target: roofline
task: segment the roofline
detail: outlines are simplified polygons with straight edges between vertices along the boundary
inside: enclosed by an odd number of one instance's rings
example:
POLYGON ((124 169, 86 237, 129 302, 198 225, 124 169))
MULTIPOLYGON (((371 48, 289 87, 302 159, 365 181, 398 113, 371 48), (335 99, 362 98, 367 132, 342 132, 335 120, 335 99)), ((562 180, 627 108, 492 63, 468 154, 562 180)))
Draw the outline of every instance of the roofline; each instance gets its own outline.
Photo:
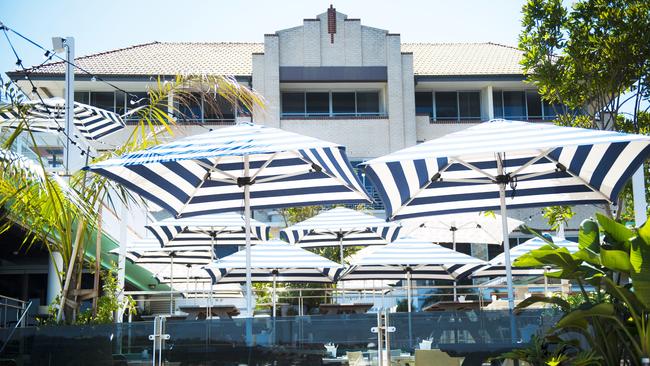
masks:
MULTIPOLYGON (((98 74, 94 75, 80 74, 75 74, 75 80, 80 81, 91 81, 92 77, 95 76, 103 80, 108 81, 121 82, 119 81, 144 82, 152 81, 158 76, 156 75, 114 74, 98 74)), ((22 79, 27 74, 29 74, 31 80, 46 81, 65 81, 65 73, 28 73, 21 71, 10 71, 5 74, 12 80, 22 79)), ((252 75, 234 75, 237 81, 250 83, 252 79, 252 75)), ((175 80, 176 75, 160 75, 163 81, 166 80, 171 81, 175 80)))
POLYGON ((464 75, 427 75, 416 74, 414 77, 416 82, 441 81, 523 81, 527 78, 522 74, 486 74, 464 75))

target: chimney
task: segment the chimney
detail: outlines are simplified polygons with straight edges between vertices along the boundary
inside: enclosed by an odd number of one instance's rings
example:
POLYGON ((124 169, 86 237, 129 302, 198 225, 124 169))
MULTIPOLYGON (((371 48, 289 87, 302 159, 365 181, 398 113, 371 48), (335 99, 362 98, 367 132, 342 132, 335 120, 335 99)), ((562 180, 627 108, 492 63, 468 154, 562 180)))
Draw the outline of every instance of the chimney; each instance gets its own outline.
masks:
POLYGON ((328 28, 328 32, 330 35, 332 45, 334 42, 334 35, 336 32, 336 10, 331 3, 330 6, 327 10, 328 28))

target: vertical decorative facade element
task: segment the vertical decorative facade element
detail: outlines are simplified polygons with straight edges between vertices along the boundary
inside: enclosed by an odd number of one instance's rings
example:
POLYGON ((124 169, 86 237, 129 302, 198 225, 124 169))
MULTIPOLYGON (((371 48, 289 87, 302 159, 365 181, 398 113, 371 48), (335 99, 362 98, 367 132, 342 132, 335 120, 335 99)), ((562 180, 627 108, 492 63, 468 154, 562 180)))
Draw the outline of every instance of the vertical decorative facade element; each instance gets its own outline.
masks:
POLYGON ((330 40, 333 45, 334 42, 334 35, 336 32, 336 10, 331 3, 330 6, 327 10, 327 18, 328 32, 330 35, 330 40))

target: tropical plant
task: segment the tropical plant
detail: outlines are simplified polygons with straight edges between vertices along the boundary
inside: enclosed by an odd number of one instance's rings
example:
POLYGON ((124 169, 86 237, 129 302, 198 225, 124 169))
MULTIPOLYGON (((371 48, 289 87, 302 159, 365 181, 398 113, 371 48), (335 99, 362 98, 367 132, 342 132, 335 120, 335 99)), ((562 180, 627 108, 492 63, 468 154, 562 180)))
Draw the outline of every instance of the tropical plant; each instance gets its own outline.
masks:
MULTIPOLYGON (((81 276, 85 255, 86 243, 90 240, 91 232, 99 229, 98 207, 103 204, 112 205, 116 199, 127 205, 142 202, 120 186, 104 177, 82 171, 72 172, 66 183, 55 175, 47 173, 44 163, 40 157, 32 164, 16 164, 16 155, 22 161, 29 161, 10 151, 19 136, 26 135, 34 147, 38 148, 37 140, 29 127, 30 122, 26 117, 29 108, 23 95, 9 84, 3 88, 3 99, 9 103, 0 107, 18 111, 20 122, 15 130, 2 137, 2 149, 0 153, 0 206, 6 219, 0 231, 5 230, 11 225, 18 224, 27 228, 28 234, 23 245, 31 245, 37 241, 44 244, 50 252, 60 252, 63 258, 63 268, 57 268, 57 272, 62 274, 63 290, 61 296, 61 306, 56 318, 72 321, 79 305, 77 294, 81 284, 81 276)), ((205 76, 180 76, 171 81, 165 81, 159 78, 154 86, 148 90, 148 99, 130 115, 130 119, 138 121, 132 126, 132 131, 122 145, 93 159, 94 163, 127 152, 142 149, 162 142, 173 134, 171 126, 184 117, 180 113, 180 108, 168 103, 170 96, 174 96, 180 106, 191 103, 196 96, 205 95, 202 100, 218 109, 220 98, 249 110, 264 105, 261 97, 251 90, 241 85, 233 77, 205 76)))
POLYGON ((517 306, 518 311, 538 302, 552 303, 565 313, 545 337, 545 342, 557 346, 559 341, 573 340, 578 344, 582 339, 588 346, 584 351, 593 350, 604 365, 641 365, 642 360, 650 355, 650 221, 639 228, 629 228, 604 215, 597 214, 597 222, 590 219, 582 222, 579 234, 579 251, 572 253, 548 241, 547 245, 519 257, 513 264, 517 266, 539 268, 551 266, 558 270, 547 273, 548 277, 572 280, 579 286, 583 301, 578 305, 558 296, 526 299, 517 306))

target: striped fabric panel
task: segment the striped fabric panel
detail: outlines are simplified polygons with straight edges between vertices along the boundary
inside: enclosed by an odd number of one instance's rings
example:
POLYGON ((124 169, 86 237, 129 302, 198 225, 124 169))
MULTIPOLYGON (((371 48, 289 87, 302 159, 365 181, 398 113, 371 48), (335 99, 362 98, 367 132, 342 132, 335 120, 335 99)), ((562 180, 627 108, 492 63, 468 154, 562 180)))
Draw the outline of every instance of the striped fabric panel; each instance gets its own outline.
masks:
POLYGON ((386 244, 397 239, 400 231, 400 226, 394 223, 388 223, 371 215, 347 208, 339 207, 321 213, 280 231, 281 239, 293 244, 298 244, 302 247, 340 246, 339 234, 343 236, 343 246, 360 246, 386 244))
MULTIPOLYGON (((488 265, 482 267, 474 270, 470 277, 497 277, 506 275, 505 260, 505 254, 502 253, 490 260, 488 265)), ((532 250, 538 249, 547 244, 539 238, 533 238, 525 242, 510 249, 510 258, 512 263, 522 255, 528 253, 532 250)), ((542 275, 545 271, 542 269, 537 269, 518 267, 512 266, 512 272, 513 276, 519 276, 542 275)), ((573 253, 579 250, 578 243, 551 236, 553 243, 558 246, 566 249, 573 253)))
MULTIPOLYGON (((126 126, 120 116, 115 113, 103 109, 80 103, 75 102, 73 110, 74 116, 73 122, 82 137, 88 140, 99 140, 103 137, 123 129, 126 126)), ((37 132, 59 132, 64 130, 65 124, 65 101, 61 98, 49 98, 42 101, 32 101, 25 103, 30 106, 25 117, 25 121, 30 130, 37 132)), ((0 127, 6 127, 15 128, 22 123, 21 117, 17 110, 9 110, 0 112, 0 127)))
MULTIPOLYGON (((274 271, 278 272, 277 282, 331 282, 335 281, 342 267, 341 265, 308 251, 278 240, 271 240, 251 247, 251 255, 252 281, 267 282, 272 280, 274 271)), ((218 260, 209 265, 204 267, 215 283, 236 282, 245 282, 246 251, 243 250, 218 260)))
MULTIPOLYGON (((502 219, 500 215, 486 216, 481 213, 463 213, 458 214, 431 216, 419 217, 400 221, 403 233, 411 237, 418 238, 437 243, 471 243, 502 244, 502 219)), ((512 232, 524 222, 511 218, 507 218, 508 233, 512 232)))
POLYGON ((252 209, 276 208, 303 205, 346 203, 352 204, 369 202, 369 198, 352 170, 341 146, 277 129, 249 124, 240 124, 200 135, 196 135, 102 162, 88 168, 114 180, 171 212, 176 216, 188 217, 220 212, 239 211, 243 208, 243 188, 238 185, 237 177, 244 176, 244 154, 249 154, 250 174, 254 182, 250 187, 252 209))
MULTIPOLYGON (((145 226, 158 240, 162 246, 213 245, 212 233, 216 234, 214 242, 215 245, 245 245, 245 220, 242 215, 234 213, 224 213, 177 219, 170 218, 145 226)), ((270 232, 270 227, 263 223, 251 218, 251 244, 258 244, 259 242, 268 240, 270 232)))
POLYGON ((404 278, 408 269, 410 268, 413 279, 454 279, 458 274, 456 272, 462 265, 483 266, 487 262, 475 258, 432 243, 412 238, 400 238, 391 244, 375 247, 357 256, 352 256, 351 268, 342 275, 345 280, 358 279, 393 279, 404 278))
MULTIPOLYGON (((196 246, 179 249, 173 248, 160 248, 156 242, 150 245, 151 242, 141 242, 126 249, 126 258, 137 264, 164 264, 171 265, 173 256, 173 263, 176 265, 196 265, 201 266, 209 264, 213 259, 215 254, 211 250, 209 246, 196 246)), ((111 254, 119 255, 120 248, 117 248, 110 251, 111 254)))
POLYGON ((650 137, 623 133, 554 126, 549 124, 497 120, 485 123, 366 162, 366 173, 375 185, 386 206, 391 219, 401 219, 421 216, 492 210, 499 209, 499 186, 485 175, 497 176, 496 152, 505 153, 505 170, 517 179, 515 189, 507 187, 507 204, 509 208, 532 207, 565 204, 602 203, 615 200, 623 185, 650 154, 650 137), (471 169, 468 164, 480 170, 471 169))

